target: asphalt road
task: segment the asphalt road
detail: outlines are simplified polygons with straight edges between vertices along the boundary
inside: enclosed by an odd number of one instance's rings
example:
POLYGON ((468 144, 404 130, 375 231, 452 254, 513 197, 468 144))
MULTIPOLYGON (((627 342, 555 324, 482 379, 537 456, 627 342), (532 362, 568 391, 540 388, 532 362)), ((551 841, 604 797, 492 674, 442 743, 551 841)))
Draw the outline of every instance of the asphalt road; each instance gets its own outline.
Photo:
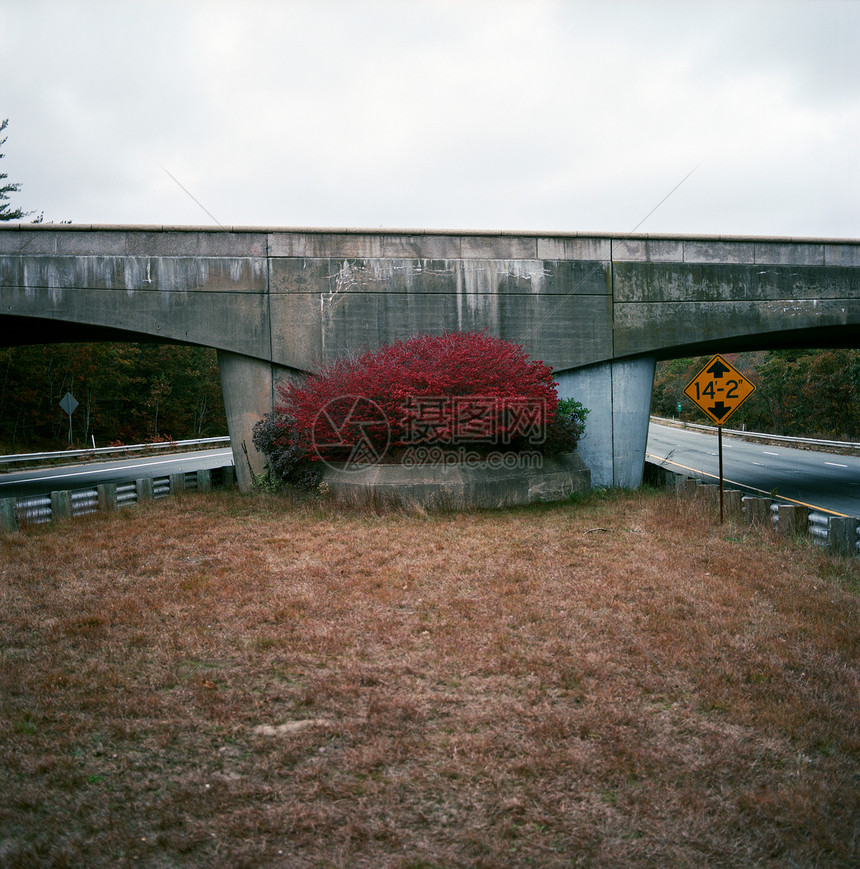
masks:
POLYGON ((176 473, 219 467, 233 463, 232 450, 220 448, 199 451, 105 462, 27 470, 0 474, 0 498, 19 497, 49 493, 54 490, 92 488, 101 483, 124 483, 143 477, 156 477, 176 473))
MULTIPOLYGON (((754 494, 774 494, 783 499, 798 502, 823 511, 860 517, 860 457, 838 455, 744 441, 723 436, 724 478, 727 487, 742 488, 754 494)), ((232 464, 232 451, 225 448, 124 460, 4 473, 0 474, 0 498, 44 494, 53 490, 90 488, 105 482, 127 482, 145 476, 158 476, 232 464)), ((651 424, 646 452, 649 460, 681 473, 718 479, 718 448, 716 435, 651 424)))
MULTIPOLYGON (((784 500, 797 502, 822 511, 860 517, 860 458, 745 441, 723 436, 724 479, 726 487, 747 489, 750 494, 775 495, 784 500)), ((706 434, 651 423, 646 451, 648 460, 680 473, 719 479, 718 442, 716 434, 706 434)))

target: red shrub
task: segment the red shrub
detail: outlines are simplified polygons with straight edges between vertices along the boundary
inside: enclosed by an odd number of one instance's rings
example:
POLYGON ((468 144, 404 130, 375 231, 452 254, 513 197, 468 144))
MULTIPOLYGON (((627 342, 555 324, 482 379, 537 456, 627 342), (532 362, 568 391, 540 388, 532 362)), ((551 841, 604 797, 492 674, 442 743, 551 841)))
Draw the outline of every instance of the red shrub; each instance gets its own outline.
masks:
POLYGON ((287 383, 278 387, 281 400, 276 410, 302 440, 310 441, 322 458, 339 459, 356 444, 364 442, 381 453, 388 447, 413 444, 490 445, 515 450, 543 440, 548 421, 554 418, 558 400, 551 370, 544 362, 529 360, 521 346, 483 333, 452 332, 439 335, 418 335, 354 358, 333 362, 298 385, 287 383))

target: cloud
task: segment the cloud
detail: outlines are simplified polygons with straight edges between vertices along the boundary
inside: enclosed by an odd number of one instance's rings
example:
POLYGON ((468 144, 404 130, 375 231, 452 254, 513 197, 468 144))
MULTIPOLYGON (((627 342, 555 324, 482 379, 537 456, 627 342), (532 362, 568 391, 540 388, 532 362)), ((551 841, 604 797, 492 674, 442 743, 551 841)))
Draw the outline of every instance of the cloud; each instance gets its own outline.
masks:
POLYGON ((223 224, 390 226, 629 231, 695 166, 699 167, 642 226, 642 231, 856 236, 859 181, 853 146, 860 132, 860 3, 749 0, 600 2, 473 0, 241 2, 139 0, 135 2, 0 0, 0 44, 7 66, 0 115, 11 118, 3 170, 22 183, 21 205, 46 210, 46 217, 84 222, 210 223, 208 215, 159 167, 164 166, 223 224))

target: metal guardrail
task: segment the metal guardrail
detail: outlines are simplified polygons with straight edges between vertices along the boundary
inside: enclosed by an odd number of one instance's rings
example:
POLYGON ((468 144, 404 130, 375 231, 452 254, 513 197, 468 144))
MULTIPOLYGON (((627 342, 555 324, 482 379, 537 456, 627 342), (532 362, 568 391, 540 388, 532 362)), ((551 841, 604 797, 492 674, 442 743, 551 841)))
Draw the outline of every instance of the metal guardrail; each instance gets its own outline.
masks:
POLYGON ((232 464, 212 469, 204 469, 156 477, 143 478, 134 482, 118 484, 107 483, 84 489, 55 491, 48 495, 25 496, 18 498, 0 499, 0 530, 14 531, 18 528, 104 511, 110 511, 135 505, 144 500, 159 499, 184 492, 207 491, 213 488, 227 488, 235 484, 235 472, 232 464))
MULTIPOLYGON (((226 488, 235 484, 235 470, 232 464, 210 470, 206 469, 138 480, 132 483, 102 484, 95 488, 55 491, 49 495, 27 496, 17 499, 0 499, 0 528, 11 531, 23 526, 46 523, 59 518, 70 518, 104 510, 109 511, 135 505, 143 500, 163 498, 183 492, 206 491, 213 487, 226 488)), ((832 516, 816 511, 808 511, 804 529, 819 544, 838 554, 860 555, 860 519, 832 516)), ((781 532, 781 508, 799 509, 797 505, 751 496, 741 498, 739 490, 733 490, 738 497, 737 507, 749 522, 759 510, 752 507, 763 506, 773 528, 781 532)), ((647 463, 662 478, 663 484, 673 486, 678 492, 701 491, 715 492, 719 487, 674 472, 657 464, 647 463)))
POLYGON ((17 514, 18 523, 22 525, 27 524, 39 524, 51 521, 52 516, 51 501, 50 495, 40 495, 19 499, 15 505, 15 510, 17 514))
POLYGON ((116 489, 117 503, 118 508, 126 506, 132 506, 136 504, 138 500, 137 487, 137 483, 126 483, 124 484, 118 484, 116 489))
MULTIPOLYGON (((724 492, 727 515, 751 524, 765 522, 776 532, 788 534, 809 534, 817 545, 825 547, 833 554, 841 556, 860 556, 860 518, 841 515, 832 515, 821 511, 811 510, 803 505, 776 498, 751 495, 745 496, 740 489, 729 489, 724 492)), ((711 499, 716 503, 719 499, 719 485, 694 476, 678 473, 660 464, 645 461, 646 480, 653 485, 671 487, 681 495, 711 499)))
MULTIPOLYGON (((860 556, 860 521, 851 517, 837 517, 817 511, 811 510, 807 512, 806 527, 806 532, 812 537, 814 542, 820 546, 832 548, 831 543, 836 543, 831 538, 831 522, 853 522, 855 526, 853 532, 849 525, 848 530, 849 537, 848 542, 849 548, 853 533, 854 545, 854 554, 860 556)), ((772 523, 775 530, 779 530, 779 509, 782 502, 776 501, 770 505, 772 523)))
POLYGON ((99 494, 97 489, 93 490, 83 490, 73 491, 70 495, 72 516, 78 516, 98 512, 99 508, 99 494))
MULTIPOLYGON (((848 550, 853 548, 855 554, 860 555, 860 520, 856 517, 834 516, 824 512, 809 510, 807 516, 807 531, 813 538, 816 543, 834 550, 848 550)), ((846 450, 860 450, 860 443, 783 436, 729 429, 723 428, 723 434, 745 438, 846 450)), ((717 427, 651 416, 653 422, 679 428, 697 430, 709 433, 717 433, 717 427)), ((777 499, 755 499, 770 501, 771 518, 774 528, 779 529, 779 506, 791 503, 777 499)), ((668 473, 675 473, 664 467, 655 465, 668 473)))
POLYGON ((223 444, 229 444, 230 440, 229 436, 219 436, 219 437, 130 445, 49 452, 0 455, 0 464, 11 464, 19 462, 36 461, 43 461, 68 458, 90 457, 130 452, 144 452, 171 448, 223 444))
POLYGON ((811 511, 808 516, 808 527, 810 535, 820 544, 826 545, 828 539, 829 529, 829 521, 830 517, 826 514, 815 511, 811 511))
MULTIPOLYGON (((860 450, 860 443, 808 438, 803 438, 724 428, 722 430, 724 435, 745 438, 799 444, 811 446, 827 447, 850 450, 860 450)), ((702 431, 710 433, 717 433, 717 427, 702 424, 690 423, 684 421, 651 416, 650 418, 653 422, 673 427, 702 431)))

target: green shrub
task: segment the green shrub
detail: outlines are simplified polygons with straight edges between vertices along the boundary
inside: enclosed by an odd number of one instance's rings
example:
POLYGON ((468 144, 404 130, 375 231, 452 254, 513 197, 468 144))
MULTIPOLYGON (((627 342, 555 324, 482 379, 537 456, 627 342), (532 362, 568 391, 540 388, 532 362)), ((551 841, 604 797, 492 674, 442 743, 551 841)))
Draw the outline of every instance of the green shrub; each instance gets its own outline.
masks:
POLYGON ((579 442, 584 435, 586 419, 590 411, 573 398, 559 399, 554 418, 549 421, 546 432, 546 439, 540 451, 546 456, 550 456, 573 451, 577 448, 579 442))

